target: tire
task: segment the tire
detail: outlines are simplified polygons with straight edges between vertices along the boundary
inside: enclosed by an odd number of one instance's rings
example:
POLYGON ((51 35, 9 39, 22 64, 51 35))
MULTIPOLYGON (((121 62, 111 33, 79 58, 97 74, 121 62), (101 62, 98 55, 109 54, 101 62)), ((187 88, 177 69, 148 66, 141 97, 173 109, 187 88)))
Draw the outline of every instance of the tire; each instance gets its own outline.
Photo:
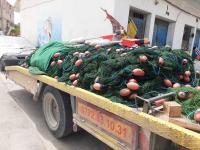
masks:
POLYGON ((47 124, 48 128, 51 132, 56 138, 62 138, 72 133, 73 131, 72 111, 71 106, 70 98, 69 94, 67 94, 56 89, 52 87, 48 86, 44 89, 42 98, 43 112, 46 124, 47 124))
POLYGON ((0 71, 5 71, 5 66, 1 60, 0 63, 0 71))

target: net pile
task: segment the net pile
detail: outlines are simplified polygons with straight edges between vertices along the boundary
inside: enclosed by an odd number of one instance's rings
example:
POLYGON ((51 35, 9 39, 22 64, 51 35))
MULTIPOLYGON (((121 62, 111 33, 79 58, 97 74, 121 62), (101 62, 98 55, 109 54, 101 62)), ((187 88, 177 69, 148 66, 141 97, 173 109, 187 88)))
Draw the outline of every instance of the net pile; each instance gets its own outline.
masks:
POLYGON ((194 114, 200 107, 200 94, 199 89, 197 89, 190 87, 183 87, 179 88, 173 89, 170 90, 177 93, 175 97, 175 101, 176 101, 180 104, 182 105, 182 113, 186 116, 188 117, 186 118, 192 119, 194 118, 194 114), (185 94, 189 96, 186 96, 186 98, 181 99, 178 97, 178 93, 181 92, 187 93, 185 94))
POLYGON ((64 82, 69 85, 74 85, 103 96, 115 102, 118 102, 133 107, 135 106, 134 99, 135 94, 136 94, 145 98, 149 98, 155 96, 160 93, 168 92, 168 88, 173 86, 174 83, 178 83, 182 85, 189 84, 194 87, 197 83, 192 59, 188 54, 181 50, 173 50, 169 48, 155 48, 149 47, 129 48, 116 43, 110 44, 106 46, 93 46, 86 44, 62 43, 54 42, 46 45, 37 50, 27 62, 30 67, 30 71, 35 74, 39 74, 43 72, 52 77, 57 78, 59 82, 64 82), (135 79, 140 88, 132 90, 126 87, 130 79, 135 79), (137 70, 143 71, 144 75, 136 75, 133 73, 135 69, 137 70), (189 77, 185 78, 185 73, 187 70, 191 73, 189 77), (145 56, 148 60, 142 61, 139 56, 145 56), (170 80, 171 85, 165 83, 164 80, 170 80), (119 92, 125 89, 125 95, 119 92), (97 86, 93 85, 98 82, 97 86))

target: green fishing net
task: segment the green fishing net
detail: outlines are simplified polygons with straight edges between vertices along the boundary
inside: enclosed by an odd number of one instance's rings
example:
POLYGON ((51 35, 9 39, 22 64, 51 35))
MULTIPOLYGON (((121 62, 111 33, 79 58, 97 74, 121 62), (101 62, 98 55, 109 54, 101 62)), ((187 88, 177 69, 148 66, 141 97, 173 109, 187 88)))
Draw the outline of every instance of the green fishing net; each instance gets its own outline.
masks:
MULTIPOLYGON (((163 79, 169 79, 172 83, 189 84, 193 86, 197 85, 196 77, 192 60, 190 56, 182 50, 173 50, 169 48, 154 48, 150 47, 128 48, 116 43, 101 47, 97 47, 85 44, 80 44, 64 43, 54 42, 46 45, 37 50, 32 56, 28 64, 33 67, 37 67, 41 71, 52 77, 58 78, 59 82, 64 82, 69 85, 72 85, 73 81, 68 78, 73 74, 79 75, 77 79, 77 86, 105 97, 115 102, 121 103, 131 107, 135 107, 135 101, 130 99, 129 97, 121 97, 119 93, 120 89, 127 88, 128 79, 136 79, 140 87, 137 91, 131 91, 131 94, 136 94, 145 98, 148 98, 156 96, 160 93, 164 93, 169 92, 167 87, 163 83, 163 79), (187 82, 179 78, 179 75, 183 75, 186 70, 191 72, 190 80, 187 82), (132 71, 137 68, 142 69, 145 73, 145 75, 140 77, 132 75, 132 71), (148 60, 146 63, 142 63, 138 58, 142 55, 147 56, 148 60), (99 92, 93 88, 94 83, 101 83, 101 89, 99 92), (75 65, 76 61, 81 59, 84 62, 78 67, 75 65), (161 56, 164 60, 164 64, 159 64, 158 60, 161 56), (57 52, 61 53, 59 57, 55 58, 52 56, 57 52), (183 59, 187 59, 187 63, 183 64, 183 59), (56 63, 60 60, 62 60, 62 64, 56 63), (51 65, 52 61, 56 64, 51 65)), ((35 70, 36 75, 38 70, 35 70)), ((33 69, 31 73, 34 73, 33 69)))
POLYGON ((182 105, 182 113, 190 119, 193 119, 194 114, 197 110, 198 109, 200 108, 200 94, 199 90, 196 89, 191 87, 180 87, 182 88, 178 88, 170 89, 170 90, 177 93, 175 99, 178 103, 182 105), (185 92, 187 94, 192 94, 192 96, 188 98, 184 99, 182 99, 178 98, 178 93, 180 92, 185 92))
POLYGON ((51 59, 53 55, 57 52, 67 51, 67 49, 62 43, 58 42, 50 42, 50 43, 43 46, 36 51, 31 57, 30 61, 30 65, 33 67, 37 67, 39 70, 44 72, 48 70, 47 69, 49 65, 51 59))

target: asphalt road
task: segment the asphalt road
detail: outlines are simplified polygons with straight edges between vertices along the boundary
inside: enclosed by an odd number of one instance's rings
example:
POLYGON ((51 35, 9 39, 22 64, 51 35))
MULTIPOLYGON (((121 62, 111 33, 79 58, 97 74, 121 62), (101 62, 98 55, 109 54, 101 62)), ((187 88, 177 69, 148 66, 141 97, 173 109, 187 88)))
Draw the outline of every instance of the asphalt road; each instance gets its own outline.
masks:
POLYGON ((4 75, 0 72, 0 133, 0 150, 110 150, 110 148, 100 141, 85 131, 79 132, 61 140, 56 139, 48 130, 44 121, 43 116, 41 105, 41 101, 37 102, 32 101, 32 95, 20 87, 15 84, 11 81, 5 79, 4 75))

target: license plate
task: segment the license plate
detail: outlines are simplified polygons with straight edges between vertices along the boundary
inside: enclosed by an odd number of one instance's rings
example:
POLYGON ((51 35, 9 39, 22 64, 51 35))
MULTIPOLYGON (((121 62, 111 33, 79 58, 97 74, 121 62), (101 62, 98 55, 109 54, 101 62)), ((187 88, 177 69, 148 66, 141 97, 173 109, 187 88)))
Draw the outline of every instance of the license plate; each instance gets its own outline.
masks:
POLYGON ((129 145, 129 146, 133 148, 137 146, 138 128, 138 126, 132 123, 131 123, 124 119, 120 117, 102 109, 96 106, 84 101, 79 98, 77 98, 77 111, 78 115, 90 122, 113 137, 118 140, 129 145))

